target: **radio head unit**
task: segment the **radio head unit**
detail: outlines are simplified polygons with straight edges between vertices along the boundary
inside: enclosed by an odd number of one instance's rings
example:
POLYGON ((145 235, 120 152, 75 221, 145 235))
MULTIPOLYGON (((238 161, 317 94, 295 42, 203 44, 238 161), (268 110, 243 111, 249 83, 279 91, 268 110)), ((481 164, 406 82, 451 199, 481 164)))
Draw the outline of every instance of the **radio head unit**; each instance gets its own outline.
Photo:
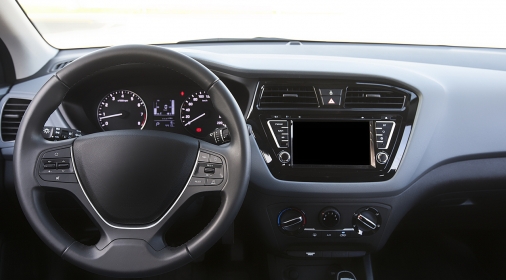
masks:
POLYGON ((335 121, 331 120, 325 121, 300 121, 296 120, 291 122, 291 156, 293 166, 312 165, 325 166, 354 166, 375 167, 373 141, 370 121, 335 121))
POLYGON ((328 117, 312 114, 308 115, 286 116, 282 118, 275 116, 260 117, 265 126, 270 143, 276 157, 269 166, 276 178, 287 180, 310 181, 377 181, 386 180, 394 174, 391 170, 393 157, 396 153, 399 144, 398 137, 401 132, 402 115, 391 115, 351 114, 328 117))

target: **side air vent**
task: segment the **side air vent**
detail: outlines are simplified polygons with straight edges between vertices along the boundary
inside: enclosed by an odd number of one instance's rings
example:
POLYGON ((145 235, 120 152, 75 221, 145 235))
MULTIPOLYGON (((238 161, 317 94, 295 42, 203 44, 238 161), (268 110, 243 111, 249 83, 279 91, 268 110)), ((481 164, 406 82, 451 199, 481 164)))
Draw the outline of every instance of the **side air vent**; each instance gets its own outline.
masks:
POLYGON ((315 91, 313 86, 276 85, 264 85, 262 88, 262 93, 260 97, 259 108, 297 108, 318 107, 318 103, 315 91))
POLYGON ((5 103, 1 118, 1 135, 3 141, 11 141, 15 140, 18 129, 22 118, 31 100, 11 98, 5 103))
POLYGON ((50 72, 54 72, 58 71, 62 69, 73 61, 74 60, 69 60, 71 61, 66 61, 57 63, 52 66, 49 71, 50 72))
POLYGON ((396 109, 400 109, 404 107, 405 99, 405 95, 401 92, 391 89, 380 87, 349 87, 346 92, 344 103, 344 108, 377 108, 396 109))

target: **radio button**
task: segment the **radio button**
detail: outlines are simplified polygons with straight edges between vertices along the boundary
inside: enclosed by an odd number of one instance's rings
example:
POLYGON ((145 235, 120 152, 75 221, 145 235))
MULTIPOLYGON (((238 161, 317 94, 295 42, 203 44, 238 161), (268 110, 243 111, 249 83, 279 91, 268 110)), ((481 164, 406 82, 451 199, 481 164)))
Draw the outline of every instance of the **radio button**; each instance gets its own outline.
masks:
POLYGON ((287 148, 289 140, 288 139, 289 132, 288 121, 286 120, 270 120, 266 123, 268 123, 269 128, 278 148, 287 148))
POLYGON ((385 164, 388 160, 388 154, 387 154, 384 152, 379 152, 376 156, 376 158, 377 162, 381 164, 385 164))
POLYGON ((278 155, 278 158, 280 162, 285 164, 290 162, 290 160, 291 158, 289 153, 285 151, 281 151, 278 155))
POLYGON ((285 127, 287 123, 286 121, 271 121, 268 123, 270 123, 274 130, 274 128, 282 127, 285 127))
POLYGON ((381 149, 387 149, 389 145, 390 139, 391 141, 391 136, 395 127, 395 122, 391 121, 378 121, 375 123, 375 127, 376 143, 378 148, 381 149))

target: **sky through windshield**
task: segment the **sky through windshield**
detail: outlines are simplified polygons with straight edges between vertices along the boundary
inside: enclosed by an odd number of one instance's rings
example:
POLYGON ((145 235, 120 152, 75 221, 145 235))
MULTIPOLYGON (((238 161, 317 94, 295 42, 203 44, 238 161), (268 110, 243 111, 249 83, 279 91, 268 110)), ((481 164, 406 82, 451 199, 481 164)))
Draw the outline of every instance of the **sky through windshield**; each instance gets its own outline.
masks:
POLYGON ((218 0, 211 1, 199 0, 172 1, 164 0, 17 0, 47 42, 59 49, 107 46, 132 43, 152 44, 173 43, 180 41, 213 38, 239 38, 272 37, 313 41, 354 42, 435 45, 506 48, 506 38, 504 34, 506 2, 489 0, 475 1, 379 1, 367 0, 359 1, 321 0, 302 1, 272 0, 240 1, 218 0))

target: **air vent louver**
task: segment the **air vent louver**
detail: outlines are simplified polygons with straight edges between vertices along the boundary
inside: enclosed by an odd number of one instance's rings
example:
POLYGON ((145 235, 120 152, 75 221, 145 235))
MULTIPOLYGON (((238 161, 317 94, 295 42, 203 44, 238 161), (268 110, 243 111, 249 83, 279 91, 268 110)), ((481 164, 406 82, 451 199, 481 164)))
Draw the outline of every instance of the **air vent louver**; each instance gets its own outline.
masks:
POLYGON ((66 61, 57 63, 54 65, 52 67, 49 71, 50 72, 54 72, 58 71, 62 69, 73 61, 74 60, 69 60, 71 61, 66 61))
POLYGON ((3 141, 11 141, 15 140, 18 129, 22 118, 31 100, 22 99, 10 98, 5 104, 2 114, 1 121, 1 135, 3 141))
POLYGON ((376 87, 349 87, 346 92, 346 95, 344 103, 345 108, 375 108, 382 109, 380 108, 391 109, 400 109, 404 107, 405 95, 402 93, 392 89, 376 87))
POLYGON ((262 94, 260 98, 259 107, 264 108, 297 108, 318 107, 318 102, 316 98, 316 94, 313 86, 275 85, 264 85, 263 87, 262 94))

